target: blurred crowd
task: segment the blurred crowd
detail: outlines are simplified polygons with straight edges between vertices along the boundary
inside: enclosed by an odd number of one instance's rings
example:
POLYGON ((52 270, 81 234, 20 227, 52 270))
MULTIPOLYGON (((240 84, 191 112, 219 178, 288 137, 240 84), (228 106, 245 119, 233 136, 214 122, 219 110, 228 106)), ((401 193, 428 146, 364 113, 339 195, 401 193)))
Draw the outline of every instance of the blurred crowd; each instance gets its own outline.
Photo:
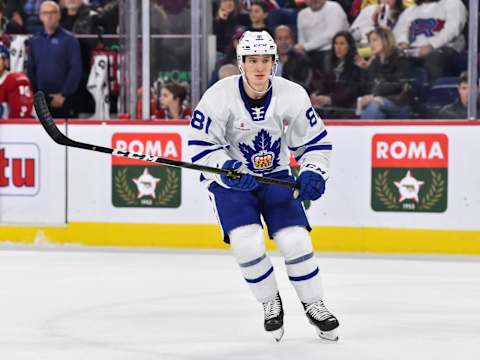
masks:
POLYGON ((468 92, 466 74, 468 59, 467 41, 468 0, 267 0, 238 1, 234 0, 219 0, 215 9, 214 30, 217 37, 217 63, 211 78, 211 83, 236 71, 234 67, 236 61, 235 46, 244 30, 266 30, 274 36, 279 51, 280 63, 276 74, 301 84, 309 93, 312 103, 319 113, 327 119, 452 118, 465 118, 467 113, 468 92))
MULTIPOLYGON (((327 119, 452 118, 466 118, 468 102, 468 81, 466 73, 468 58, 468 0, 213 0, 213 32, 216 36, 217 61, 210 77, 210 84, 230 75, 238 74, 235 51, 237 42, 245 30, 265 30, 272 34, 278 46, 279 64, 276 74, 298 83, 305 88, 319 114, 327 119)), ((98 118, 108 118, 111 113, 116 113, 120 86, 118 42, 103 38, 103 34, 117 34, 119 25, 119 0, 0 0, 0 117, 28 117, 31 113, 31 94, 39 89, 46 93, 54 117, 74 117, 86 113, 98 118)), ((168 78, 157 80, 151 90, 151 118, 182 119, 191 117, 188 82, 168 78)), ((189 32, 188 0, 154 0, 151 7, 153 33, 167 33, 171 31, 189 32)), ((188 67, 188 57, 179 54, 188 43, 177 41, 169 51, 153 46, 152 51, 163 53, 158 58, 188 67)), ((141 99, 137 104, 137 116, 141 114, 141 99)))

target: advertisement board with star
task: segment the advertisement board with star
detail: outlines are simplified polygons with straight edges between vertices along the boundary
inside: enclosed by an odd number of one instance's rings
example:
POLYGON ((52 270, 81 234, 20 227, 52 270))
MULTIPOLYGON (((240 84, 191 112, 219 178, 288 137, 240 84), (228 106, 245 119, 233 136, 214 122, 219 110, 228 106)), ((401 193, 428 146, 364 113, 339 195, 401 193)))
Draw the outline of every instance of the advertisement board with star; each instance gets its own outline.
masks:
POLYGON ((372 139, 372 176, 371 203, 372 209, 376 211, 437 212, 443 212, 447 209, 448 163, 448 137, 444 134, 375 134, 372 139))
MULTIPOLYGON (((388 122, 374 123, 326 124, 333 144, 330 173, 326 191, 322 198, 306 206, 315 246, 319 249, 358 251, 480 253, 480 193, 478 189, 480 170, 474 163, 480 148, 480 126, 472 126, 468 123, 409 124, 388 122)), ((208 190, 200 181, 200 172, 188 169, 174 169, 77 149, 66 149, 50 140, 39 123, 2 124, 0 140, 5 151, 0 157, 5 184, 0 204, 2 215, 0 222, 8 225, 0 230, 0 240, 73 242, 81 244, 136 246, 202 247, 223 247, 222 237, 208 190), (59 224, 59 228, 44 228, 42 224, 59 224)), ((190 162, 192 154, 188 147, 189 127, 175 122, 137 122, 79 120, 60 125, 61 131, 78 141, 190 162)), ((243 149, 248 156, 254 149, 256 155, 249 156, 255 168, 269 168, 274 163, 271 156, 276 150, 275 141, 262 133, 255 142, 246 143, 243 149)))
MULTIPOLYGON (((167 167, 157 164, 119 157, 112 157, 112 202, 115 207, 153 207, 178 208, 181 203, 181 172, 180 168, 167 167)), ((182 160, 181 145, 181 136, 177 133, 113 133, 112 138, 112 147, 121 150, 178 160, 182 160)))

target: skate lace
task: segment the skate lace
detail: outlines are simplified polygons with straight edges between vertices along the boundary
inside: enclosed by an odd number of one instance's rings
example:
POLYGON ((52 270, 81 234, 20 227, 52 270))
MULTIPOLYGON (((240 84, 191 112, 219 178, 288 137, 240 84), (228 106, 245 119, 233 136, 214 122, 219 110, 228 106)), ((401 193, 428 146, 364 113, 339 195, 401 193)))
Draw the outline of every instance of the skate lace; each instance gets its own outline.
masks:
POLYGON ((328 318, 333 316, 328 310, 323 303, 321 300, 310 304, 306 306, 305 311, 307 313, 316 320, 318 321, 322 321, 328 319, 328 318))
POLYGON ((278 295, 273 299, 264 303, 263 304, 265 320, 268 320, 277 317, 280 313, 282 309, 282 305, 279 297, 278 295))

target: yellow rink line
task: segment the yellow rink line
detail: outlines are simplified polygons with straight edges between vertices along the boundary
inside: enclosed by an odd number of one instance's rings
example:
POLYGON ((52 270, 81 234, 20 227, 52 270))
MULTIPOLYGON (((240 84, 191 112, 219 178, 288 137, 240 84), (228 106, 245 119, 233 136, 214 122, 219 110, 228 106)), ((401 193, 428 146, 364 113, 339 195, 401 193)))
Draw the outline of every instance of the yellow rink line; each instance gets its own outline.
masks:
MULTIPOLYGON (((164 247, 171 248, 228 248, 221 240, 220 232, 217 225, 171 224, 137 224, 115 223, 93 223, 73 222, 64 227, 0 226, 0 241, 9 241, 17 243, 34 243, 77 244, 99 246, 164 247)), ((480 231, 434 230, 345 227, 317 227, 311 232, 315 250, 322 251, 357 252, 455 254, 480 254, 480 231)), ((274 249, 273 242, 268 240, 268 248, 274 249)))

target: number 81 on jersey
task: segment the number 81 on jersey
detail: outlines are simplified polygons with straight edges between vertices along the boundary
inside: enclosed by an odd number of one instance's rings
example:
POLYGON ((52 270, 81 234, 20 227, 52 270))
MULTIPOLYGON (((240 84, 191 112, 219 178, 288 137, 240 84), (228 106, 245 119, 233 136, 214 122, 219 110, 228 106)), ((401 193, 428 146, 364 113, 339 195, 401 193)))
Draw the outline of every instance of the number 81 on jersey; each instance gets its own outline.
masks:
POLYGON ((201 112, 199 110, 195 110, 191 120, 191 126, 196 129, 201 130, 205 129, 204 130, 207 135, 209 132, 209 128, 213 120, 209 117, 207 117, 206 124, 205 123, 205 115, 201 112))

